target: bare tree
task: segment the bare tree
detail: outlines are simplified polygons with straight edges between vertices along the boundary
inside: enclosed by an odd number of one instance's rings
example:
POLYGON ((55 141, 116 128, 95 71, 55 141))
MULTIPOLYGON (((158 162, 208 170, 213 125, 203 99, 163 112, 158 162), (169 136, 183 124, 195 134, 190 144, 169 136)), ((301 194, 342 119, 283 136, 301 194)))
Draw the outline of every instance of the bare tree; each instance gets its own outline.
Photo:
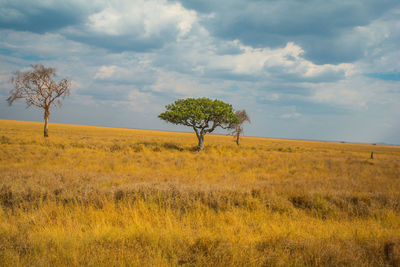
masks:
POLYGON ((232 135, 234 135, 236 139, 236 144, 239 145, 239 140, 240 136, 243 132, 243 123, 247 121, 247 122, 251 123, 250 117, 249 116, 246 112, 246 110, 242 109, 244 110, 239 110, 235 112, 236 115, 239 120, 239 123, 232 123, 229 127, 229 129, 233 130, 232 135))
POLYGON ((10 106, 11 106, 16 99, 25 99, 28 108, 33 105, 43 109, 44 111, 44 137, 48 137, 48 122, 50 115, 50 106, 61 107, 61 99, 65 99, 70 93, 69 87, 70 83, 67 79, 63 79, 57 83, 52 79, 56 76, 56 72, 55 68, 47 68, 41 64, 32 65, 33 70, 24 72, 17 71, 15 75, 10 79, 15 88, 10 91, 10 95, 7 100, 10 106))

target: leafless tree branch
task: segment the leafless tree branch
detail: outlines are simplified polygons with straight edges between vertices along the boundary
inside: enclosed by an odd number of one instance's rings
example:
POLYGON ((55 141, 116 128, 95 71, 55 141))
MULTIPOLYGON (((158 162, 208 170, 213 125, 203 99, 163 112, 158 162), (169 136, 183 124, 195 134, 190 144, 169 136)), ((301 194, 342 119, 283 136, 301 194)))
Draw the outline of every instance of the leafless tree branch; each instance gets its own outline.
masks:
POLYGON ((50 114, 50 106, 60 107, 63 99, 70 94, 70 83, 67 79, 63 79, 57 83, 53 79, 56 75, 56 69, 51 67, 47 68, 41 64, 32 65, 33 70, 24 72, 17 71, 11 79, 11 83, 15 86, 10 92, 10 96, 6 99, 10 107, 17 99, 25 99, 27 107, 36 106, 44 110, 45 127, 44 134, 47 138, 48 134, 47 125, 50 114))

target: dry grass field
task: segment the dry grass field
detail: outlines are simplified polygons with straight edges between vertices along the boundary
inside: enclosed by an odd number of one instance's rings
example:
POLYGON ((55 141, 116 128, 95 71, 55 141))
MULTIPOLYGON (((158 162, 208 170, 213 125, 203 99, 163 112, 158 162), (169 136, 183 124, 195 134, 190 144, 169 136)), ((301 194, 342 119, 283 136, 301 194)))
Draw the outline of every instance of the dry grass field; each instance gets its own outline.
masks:
POLYGON ((245 137, 238 148, 231 136, 206 135, 204 152, 194 152, 197 141, 195 134, 50 124, 50 138, 43 138, 42 123, 0 120, 0 266, 261 266, 400 266, 400 147, 373 145, 283 140, 245 137), (375 159, 369 158, 373 150, 375 159))

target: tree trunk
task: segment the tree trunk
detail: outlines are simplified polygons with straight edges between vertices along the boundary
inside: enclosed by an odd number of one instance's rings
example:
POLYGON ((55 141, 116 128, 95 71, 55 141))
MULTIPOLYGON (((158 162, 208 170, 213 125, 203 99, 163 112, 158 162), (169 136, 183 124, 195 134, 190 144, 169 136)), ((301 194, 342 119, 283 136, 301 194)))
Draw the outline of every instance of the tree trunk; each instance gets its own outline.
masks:
POLYGON ((203 150, 204 146, 204 134, 200 133, 201 134, 197 135, 198 139, 198 146, 197 150, 199 151, 203 150))
POLYGON ((236 132, 236 143, 239 147, 239 141, 240 135, 242 130, 240 125, 236 125, 235 134, 236 132))
POLYGON ((44 137, 48 137, 48 124, 49 116, 50 114, 48 110, 45 110, 44 115, 44 122, 45 120, 44 129, 44 137))

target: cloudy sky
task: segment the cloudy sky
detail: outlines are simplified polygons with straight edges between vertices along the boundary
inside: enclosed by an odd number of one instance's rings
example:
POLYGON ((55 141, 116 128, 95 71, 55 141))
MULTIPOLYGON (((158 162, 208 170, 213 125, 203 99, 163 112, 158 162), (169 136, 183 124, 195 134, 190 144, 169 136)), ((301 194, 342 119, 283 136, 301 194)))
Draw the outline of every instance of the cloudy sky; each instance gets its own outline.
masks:
POLYGON ((6 100, 11 88, 10 78, 16 70, 28 70, 31 64, 40 63, 57 68, 58 78, 67 78, 72 81, 71 94, 61 109, 52 111, 50 122, 167 130, 190 130, 165 123, 156 118, 166 105, 179 98, 194 97, 216 98, 232 104, 235 109, 246 109, 253 122, 245 127, 245 135, 288 138, 366 142, 381 142, 400 144, 400 4, 397 0, 224 0, 170 0, 61 1, 53 0, 0 0, 0 119, 42 121, 42 111, 31 107, 27 110, 23 100, 8 108, 6 100))

